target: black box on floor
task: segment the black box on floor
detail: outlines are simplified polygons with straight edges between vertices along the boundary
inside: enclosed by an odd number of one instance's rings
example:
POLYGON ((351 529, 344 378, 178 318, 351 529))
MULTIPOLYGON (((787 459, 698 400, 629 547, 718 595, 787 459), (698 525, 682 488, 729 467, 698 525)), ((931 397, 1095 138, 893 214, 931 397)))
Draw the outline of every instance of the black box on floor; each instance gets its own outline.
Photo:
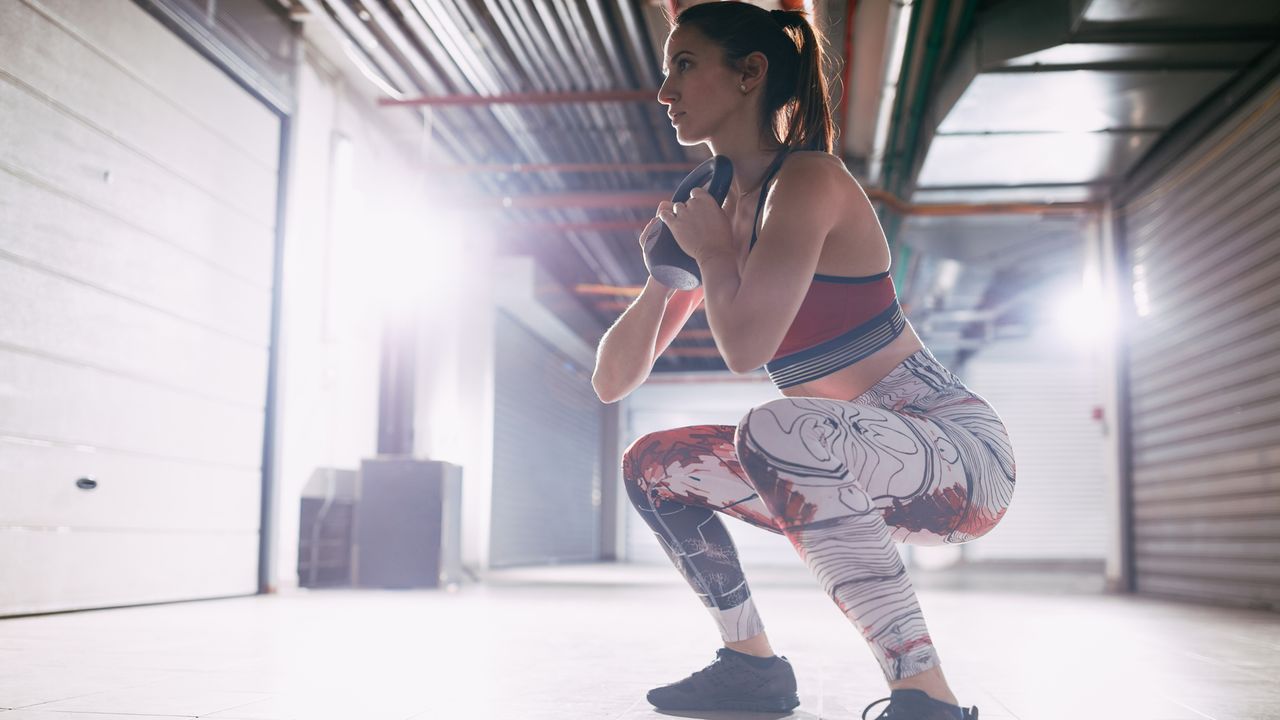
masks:
POLYGON ((404 458, 364 459, 361 469, 355 523, 356 586, 366 588, 427 588, 460 581, 461 467, 445 462, 404 458))
POLYGON ((331 468, 317 468, 303 488, 301 500, 297 565, 299 586, 308 588, 349 587, 353 584, 353 536, 352 529, 357 488, 357 471, 331 468))

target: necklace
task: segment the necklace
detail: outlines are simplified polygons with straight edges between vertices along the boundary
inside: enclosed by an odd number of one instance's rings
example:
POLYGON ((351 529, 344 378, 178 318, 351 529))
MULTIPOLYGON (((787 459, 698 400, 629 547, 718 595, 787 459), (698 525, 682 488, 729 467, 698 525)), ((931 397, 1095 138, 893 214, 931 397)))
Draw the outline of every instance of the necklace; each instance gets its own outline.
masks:
POLYGON ((783 155, 779 154, 765 171, 760 180, 749 189, 737 192, 736 198, 740 200, 745 197, 750 193, 759 189, 770 175, 770 172, 781 159, 783 155))

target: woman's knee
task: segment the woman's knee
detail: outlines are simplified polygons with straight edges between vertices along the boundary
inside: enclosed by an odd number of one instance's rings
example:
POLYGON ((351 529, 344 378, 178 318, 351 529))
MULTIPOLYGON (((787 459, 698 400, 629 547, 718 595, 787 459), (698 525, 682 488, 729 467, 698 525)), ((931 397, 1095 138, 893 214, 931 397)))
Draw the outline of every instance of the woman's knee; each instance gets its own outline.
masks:
POLYGON ((645 490, 643 481, 646 475, 646 469, 653 465, 653 459, 659 454, 658 450, 662 443, 661 432, 645 434, 633 442, 624 452, 622 458, 622 479, 627 492, 633 503, 645 495, 645 490))
POLYGON ((769 401, 753 408, 739 421, 735 437, 735 448, 741 460, 745 461, 748 456, 759 457, 762 453, 767 454, 776 443, 769 440, 790 433, 796 426, 796 420, 803 415, 811 414, 811 410, 799 406, 795 400, 785 397, 769 401))
POLYGON ((765 449, 773 444, 766 439, 777 434, 787 425, 796 412, 793 402, 787 398, 779 398, 755 407, 744 416, 738 424, 735 435, 735 449, 748 480, 765 499, 768 494, 768 485, 776 479, 776 473, 771 472, 770 451, 765 449))

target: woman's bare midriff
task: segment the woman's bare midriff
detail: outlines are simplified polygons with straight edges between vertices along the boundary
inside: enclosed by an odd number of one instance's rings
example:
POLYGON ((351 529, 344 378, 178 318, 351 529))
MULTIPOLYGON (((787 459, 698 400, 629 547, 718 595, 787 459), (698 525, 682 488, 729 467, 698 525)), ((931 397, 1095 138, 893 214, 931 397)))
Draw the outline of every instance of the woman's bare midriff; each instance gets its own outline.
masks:
MULTIPOLYGON (((858 208, 856 203, 851 203, 848 215, 829 235, 820 254, 817 270, 819 274, 846 276, 871 275, 881 271, 888 265, 889 251, 883 232, 868 202, 865 208, 858 208)), ((908 357, 925 347, 908 321, 902 333, 887 345, 862 360, 814 381, 782 389, 783 395, 790 397, 819 397, 843 400, 851 400, 863 394, 908 357)), ((745 268, 757 204, 748 197, 737 202, 731 201, 725 206, 730 217, 731 235, 738 252, 739 271, 745 268)), ((841 160, 830 155, 835 163, 841 160)))

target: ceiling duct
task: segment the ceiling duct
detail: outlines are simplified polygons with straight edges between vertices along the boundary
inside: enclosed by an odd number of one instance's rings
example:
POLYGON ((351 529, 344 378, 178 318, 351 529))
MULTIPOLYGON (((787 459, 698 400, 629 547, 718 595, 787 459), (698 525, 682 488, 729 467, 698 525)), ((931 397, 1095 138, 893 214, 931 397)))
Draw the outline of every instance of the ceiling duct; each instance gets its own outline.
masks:
POLYGON ((918 160, 910 171, 916 191, 905 195, 915 202, 1074 202, 1098 199, 1143 157, 1166 132, 1276 42, 1280 10, 1271 0, 1241 0, 1229 3, 1140 0, 1017 0, 999 3, 981 11, 932 98, 919 141, 918 160))

